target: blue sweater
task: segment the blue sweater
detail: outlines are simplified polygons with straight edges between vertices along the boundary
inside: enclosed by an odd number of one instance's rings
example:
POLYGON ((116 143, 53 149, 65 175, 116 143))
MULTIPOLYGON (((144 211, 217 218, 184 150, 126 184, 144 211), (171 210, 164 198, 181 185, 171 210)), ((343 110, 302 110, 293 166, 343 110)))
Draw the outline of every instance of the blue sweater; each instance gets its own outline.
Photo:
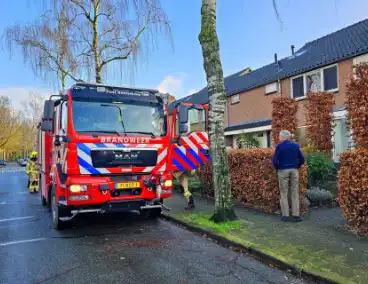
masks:
POLYGON ((290 169, 297 169, 301 167, 301 165, 303 165, 305 160, 303 155, 299 147, 296 143, 289 141, 284 141, 277 145, 272 161, 274 166, 277 170, 290 169))

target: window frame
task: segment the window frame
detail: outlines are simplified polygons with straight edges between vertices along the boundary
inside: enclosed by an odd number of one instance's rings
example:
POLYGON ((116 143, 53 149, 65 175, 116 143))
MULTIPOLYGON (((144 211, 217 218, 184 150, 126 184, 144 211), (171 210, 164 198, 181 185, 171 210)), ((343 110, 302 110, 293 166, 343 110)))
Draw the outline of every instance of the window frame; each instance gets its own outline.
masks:
POLYGON ((278 85, 276 81, 271 83, 270 83, 266 85, 265 85, 264 89, 265 91, 265 95, 270 95, 278 92, 278 85), (269 86, 275 86, 275 88, 271 90, 267 91, 267 87, 271 87, 269 86))
POLYGON ((240 94, 235 94, 232 96, 230 96, 230 102, 232 105, 235 104, 240 103, 240 94), (237 97, 239 98, 235 101, 233 101, 234 96, 235 97, 237 97))
POLYGON ((321 68, 312 70, 306 73, 300 74, 297 75, 290 78, 290 82, 291 98, 293 98, 298 101, 298 100, 302 100, 306 99, 307 91, 307 76, 318 72, 320 73, 321 83, 321 91, 326 92, 338 92, 339 90, 339 70, 338 63, 328 65, 321 68), (337 88, 329 90, 325 90, 324 77, 324 70, 326 69, 333 68, 331 67, 336 67, 337 84, 337 88), (293 89, 293 80, 299 78, 303 76, 303 82, 304 96, 295 98, 294 96, 293 89))
POLYGON ((316 92, 320 92, 324 90, 324 81, 323 70, 321 69, 316 69, 318 70, 314 70, 307 73, 303 74, 304 78, 304 95, 305 97, 308 92, 307 88, 308 86, 308 77, 315 74, 319 74, 321 88, 322 89, 316 92))

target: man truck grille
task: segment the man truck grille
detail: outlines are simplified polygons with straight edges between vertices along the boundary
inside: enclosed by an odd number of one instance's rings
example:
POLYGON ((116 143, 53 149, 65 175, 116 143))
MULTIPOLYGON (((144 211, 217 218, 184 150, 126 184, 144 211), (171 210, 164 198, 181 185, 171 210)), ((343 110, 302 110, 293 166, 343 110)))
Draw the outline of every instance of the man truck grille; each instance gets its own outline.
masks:
POLYGON ((144 167, 155 166, 157 161, 157 150, 149 150, 121 149, 95 149, 91 151, 91 155, 93 167, 98 168, 111 168, 118 167, 131 166, 144 167))

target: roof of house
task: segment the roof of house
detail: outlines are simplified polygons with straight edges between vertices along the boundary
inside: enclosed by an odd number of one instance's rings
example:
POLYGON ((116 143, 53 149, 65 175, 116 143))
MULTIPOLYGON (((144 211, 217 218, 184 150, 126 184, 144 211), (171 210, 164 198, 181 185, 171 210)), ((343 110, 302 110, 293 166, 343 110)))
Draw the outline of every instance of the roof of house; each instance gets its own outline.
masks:
POLYGON ((225 131, 231 131, 247 129, 252 128, 258 127, 267 126, 272 124, 272 119, 265 119, 263 120, 251 121, 244 123, 230 126, 225 128, 225 131))
MULTIPOLYGON (((294 76, 324 66, 338 62, 368 52, 368 19, 367 19, 307 43, 291 56, 278 60, 279 65, 274 62, 241 76, 245 69, 240 71, 225 78, 225 86, 227 97, 256 88, 278 80, 294 76)), ((192 95, 183 99, 190 102, 208 104, 208 94, 207 87, 192 95)))

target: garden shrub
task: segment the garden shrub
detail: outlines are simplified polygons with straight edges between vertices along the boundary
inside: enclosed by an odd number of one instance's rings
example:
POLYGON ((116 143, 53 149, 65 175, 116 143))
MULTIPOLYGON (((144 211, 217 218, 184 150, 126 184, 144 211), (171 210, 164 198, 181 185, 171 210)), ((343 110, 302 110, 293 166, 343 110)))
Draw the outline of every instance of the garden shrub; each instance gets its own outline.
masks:
POLYGON ((360 231, 368 234, 368 172, 367 168, 368 162, 368 149, 363 148, 352 151, 348 151, 342 154, 340 160, 341 164, 339 174, 339 180, 338 197, 339 203, 343 210, 344 217, 352 227, 360 231))
POLYGON ((306 160, 308 168, 307 172, 308 178, 308 186, 312 187, 316 186, 321 187, 327 182, 332 180, 336 180, 336 169, 334 164, 332 160, 323 153, 322 152, 318 152, 309 155, 306 160))
POLYGON ((309 200, 311 205, 314 206, 319 206, 323 205, 327 206, 331 206, 334 200, 334 196, 333 195, 330 191, 324 189, 316 188, 310 188, 312 189, 308 189, 305 193, 305 197, 309 200))
MULTIPOLYGON (((232 193, 234 198, 248 206, 259 209, 266 212, 279 212, 280 207, 279 202, 280 195, 279 190, 277 174, 272 165, 272 158, 274 151, 271 149, 242 149, 240 150, 232 150, 228 152, 228 158, 232 193)), ((210 163, 200 166, 199 177, 203 184, 203 192, 208 196, 214 196, 212 184, 212 176, 210 163)), ((300 191, 301 211, 307 210, 302 202, 306 188, 306 183, 307 176, 305 165, 300 170, 300 191)))
POLYGON ((311 145, 310 144, 303 147, 301 147, 301 151, 302 151, 306 159, 307 157, 308 159, 308 156, 316 152, 317 152, 315 148, 311 145))

